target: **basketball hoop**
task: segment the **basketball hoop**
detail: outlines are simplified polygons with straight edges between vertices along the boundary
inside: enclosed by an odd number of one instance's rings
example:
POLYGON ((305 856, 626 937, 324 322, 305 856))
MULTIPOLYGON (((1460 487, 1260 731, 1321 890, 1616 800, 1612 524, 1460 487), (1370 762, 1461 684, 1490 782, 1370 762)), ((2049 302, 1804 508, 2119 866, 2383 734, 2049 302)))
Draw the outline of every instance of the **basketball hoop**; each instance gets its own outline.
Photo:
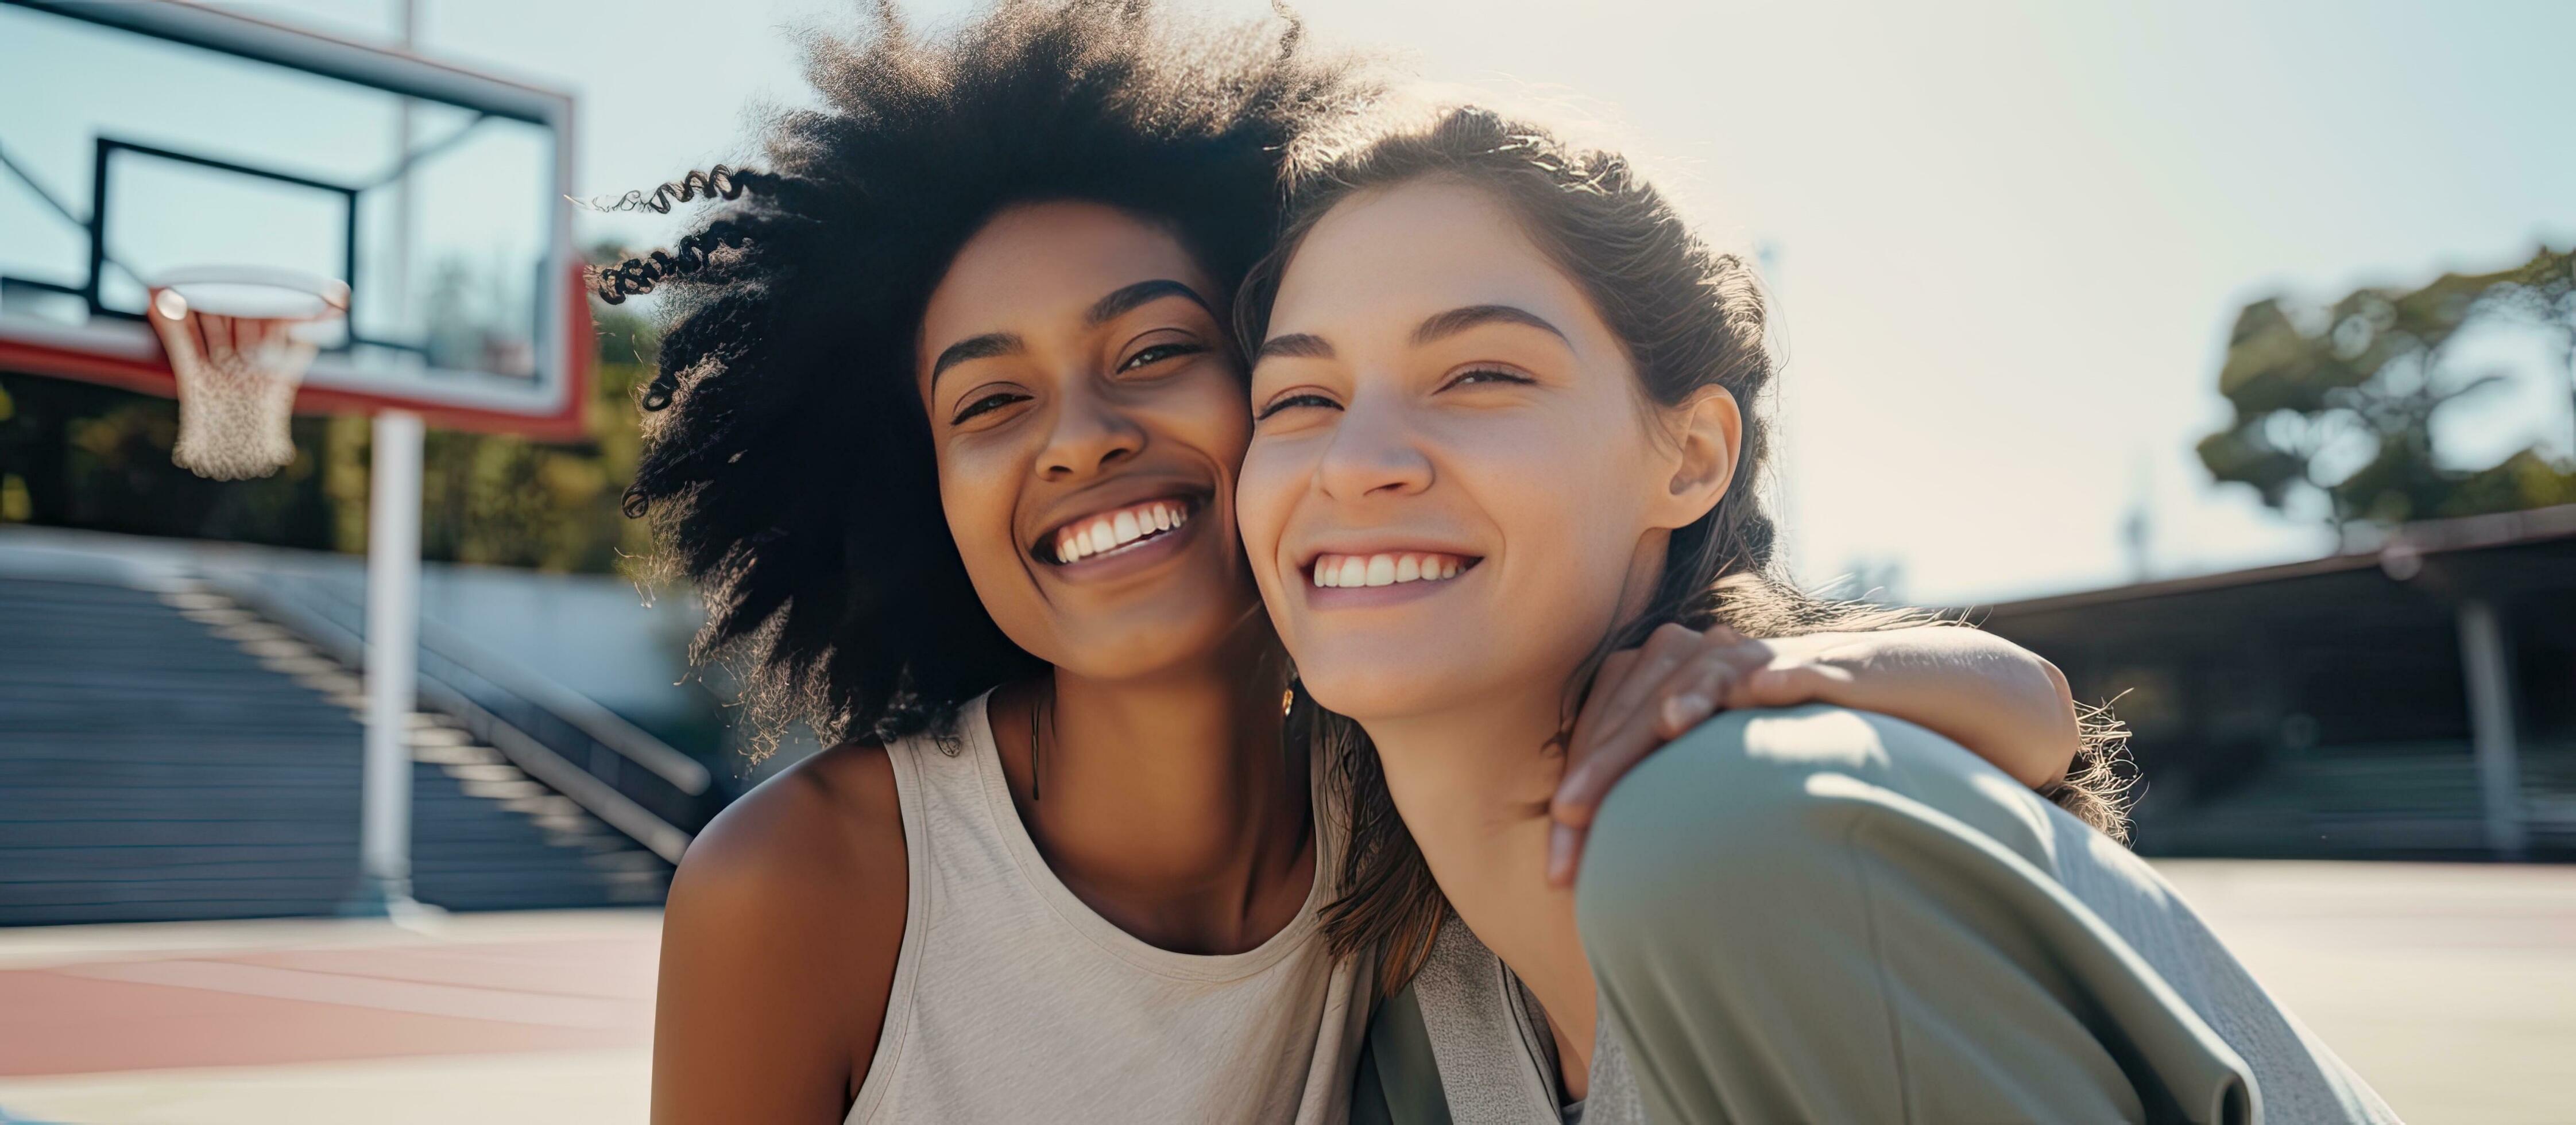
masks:
POLYGON ((269 475, 291 462, 294 455, 289 424, 297 388, 318 347, 300 334, 304 326, 346 315, 350 291, 344 282, 291 270, 246 266, 216 266, 169 271, 152 284, 147 317, 164 346, 177 381, 181 425, 172 458, 174 463, 215 480, 237 480, 269 475))

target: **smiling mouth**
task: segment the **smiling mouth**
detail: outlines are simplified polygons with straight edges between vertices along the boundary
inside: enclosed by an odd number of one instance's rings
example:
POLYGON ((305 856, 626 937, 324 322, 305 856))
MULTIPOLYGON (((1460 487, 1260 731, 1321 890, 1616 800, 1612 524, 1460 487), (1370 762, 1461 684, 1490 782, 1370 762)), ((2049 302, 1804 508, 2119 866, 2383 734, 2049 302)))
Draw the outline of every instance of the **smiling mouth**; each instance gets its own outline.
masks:
POLYGON ((1308 568, 1310 585, 1320 588, 1341 588, 1385 586, 1407 583, 1449 581, 1483 561, 1480 557, 1433 552, 1388 552, 1368 555, 1320 554, 1308 568))
POLYGON ((1135 549, 1178 531, 1196 514, 1197 504, 1188 498, 1166 497, 1081 516, 1042 536, 1033 554, 1045 563, 1064 565, 1118 555, 1135 549))

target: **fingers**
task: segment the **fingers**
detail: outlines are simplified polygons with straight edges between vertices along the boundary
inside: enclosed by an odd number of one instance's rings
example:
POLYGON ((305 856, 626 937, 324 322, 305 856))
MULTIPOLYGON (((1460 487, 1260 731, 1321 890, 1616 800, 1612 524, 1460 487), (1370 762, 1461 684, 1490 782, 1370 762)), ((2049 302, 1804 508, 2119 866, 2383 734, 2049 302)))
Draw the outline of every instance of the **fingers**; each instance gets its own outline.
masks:
POLYGON ((1578 828, 1588 826, 1599 801, 1614 784, 1647 753, 1705 721, 1727 697, 1729 683, 1768 657, 1760 645, 1704 646, 1677 659, 1658 660, 1649 653, 1610 700, 1597 702, 1585 717, 1590 721, 1587 738, 1569 750, 1569 763, 1550 809, 1559 822, 1578 828))
MULTIPOLYGON (((1653 631, 1638 651, 1638 657, 1621 682, 1604 697, 1587 703, 1586 714, 1597 710, 1601 721, 1620 722, 1644 704, 1649 692, 1660 686, 1673 669, 1698 652, 1704 645, 1700 634, 1681 625, 1667 623, 1653 631)), ((1591 733, 1598 735, 1601 729, 1596 721, 1591 733)))
MULTIPOLYGON (((1669 722, 1686 731, 1711 715, 1722 688, 1711 683, 1734 676, 1733 665, 1724 655, 1727 650, 1705 650, 1666 670, 1662 680, 1651 688, 1648 698, 1622 712, 1597 714, 1596 734, 1571 764, 1553 799, 1547 877, 1552 886, 1571 886, 1580 861, 1586 835, 1600 803, 1610 789, 1645 756, 1672 739, 1663 729, 1669 722)), ((1632 673, 1632 680, 1642 682, 1643 677, 1632 673)))
MULTIPOLYGON (((1692 652, 1700 635, 1682 626, 1668 624, 1657 628, 1638 649, 1617 652, 1605 659, 1578 717, 1566 748, 1566 761, 1552 815, 1576 828, 1589 824, 1590 807, 1571 808, 1563 803, 1568 783, 1586 775, 1606 732, 1624 722, 1641 705, 1640 698, 1692 652)), ((1625 771, 1623 766, 1612 778, 1625 771)))
POLYGON ((1576 771, 1599 739, 1604 723, 1624 716, 1637 705, 1638 696, 1687 655, 1699 636, 1683 626, 1668 624, 1655 630, 1638 649, 1615 652, 1605 659, 1578 716, 1566 748, 1566 774, 1576 771))
POLYGON ((1758 645, 1736 644, 1709 648, 1669 676, 1660 690, 1653 716, 1653 732, 1661 742, 1677 738, 1702 723, 1722 707, 1743 706, 1734 702, 1735 686, 1752 674, 1758 673, 1769 658, 1768 650, 1758 645))
POLYGON ((1568 755, 1570 769, 1576 746, 1587 745, 1601 720, 1603 702, 1623 685, 1639 659, 1639 650, 1624 649, 1611 653, 1603 662, 1586 694, 1585 700, 1564 750, 1568 755))
POLYGON ((1722 705, 1730 709, 1775 708, 1833 699, 1835 690, 1850 682, 1851 673, 1847 670, 1816 663, 1799 663, 1782 666, 1761 668, 1736 680, 1722 705))
POLYGON ((1693 651, 1699 642, 1699 635, 1683 626, 1668 624, 1657 628, 1640 648, 1618 652, 1605 659, 1601 673, 1597 675, 1567 744, 1564 778, 1580 773, 1608 726, 1617 724, 1641 705, 1643 696, 1693 651))
POLYGON ((1550 810, 1557 823, 1551 835, 1549 868, 1555 882, 1568 882, 1580 855, 1583 834, 1606 792, 1646 754, 1705 721, 1727 702, 1734 682, 1770 659, 1767 647, 1749 643, 1734 629, 1718 624, 1703 632, 1669 623, 1656 629, 1637 649, 1617 652, 1604 660, 1567 742, 1565 770, 1550 810))
POLYGON ((1733 684, 1770 660, 1769 647, 1748 642, 1734 629, 1718 625, 1703 633, 1669 623, 1657 629, 1638 650, 1615 654, 1602 665, 1568 746, 1566 768, 1553 801, 1547 877, 1556 886, 1569 886, 1579 865, 1586 833, 1601 801, 1622 777, 1649 753, 1710 718, 1733 693, 1733 684))
POLYGON ((1570 884, 1574 871, 1578 868, 1583 844, 1589 830, 1559 822, 1551 824, 1546 873, 1550 885, 1562 887, 1570 884))

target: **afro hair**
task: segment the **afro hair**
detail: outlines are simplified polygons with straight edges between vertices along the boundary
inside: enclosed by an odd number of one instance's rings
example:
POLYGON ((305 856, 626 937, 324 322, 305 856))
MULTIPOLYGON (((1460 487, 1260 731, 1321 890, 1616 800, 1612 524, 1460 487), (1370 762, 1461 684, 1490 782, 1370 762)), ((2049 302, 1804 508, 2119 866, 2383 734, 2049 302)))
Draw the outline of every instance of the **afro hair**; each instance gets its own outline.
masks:
POLYGON ((738 672, 762 750, 793 724, 808 724, 825 743, 911 734, 944 724, 967 699, 1045 666, 1005 637, 980 604, 949 536, 882 536, 882 527, 944 527, 928 425, 914 382, 918 328, 929 295, 959 248, 1000 209, 1029 201, 1076 200, 1108 204, 1168 225, 1228 292, 1271 241, 1280 219, 1285 151, 1307 126, 1351 114, 1372 94, 1350 63, 1310 58, 1296 26, 1188 29, 1170 25, 1143 2, 1011 3, 945 34, 916 34, 882 4, 855 37, 809 37, 806 69, 823 107, 780 114, 765 130, 766 169, 713 168, 610 205, 661 211, 703 195, 719 201, 675 246, 593 272, 602 300, 661 290, 665 328, 654 379, 642 394, 647 442, 625 509, 653 527, 659 575, 694 581, 709 611, 690 656, 738 672))

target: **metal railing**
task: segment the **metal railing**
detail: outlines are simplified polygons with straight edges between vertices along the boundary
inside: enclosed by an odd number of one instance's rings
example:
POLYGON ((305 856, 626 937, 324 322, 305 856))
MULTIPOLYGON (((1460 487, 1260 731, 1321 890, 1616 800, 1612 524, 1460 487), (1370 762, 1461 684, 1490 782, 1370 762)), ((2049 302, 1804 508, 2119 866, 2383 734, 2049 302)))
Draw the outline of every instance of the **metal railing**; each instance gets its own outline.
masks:
MULTIPOLYGON (((697 831, 721 809, 724 800, 706 767, 589 699, 426 618, 421 623, 418 666, 423 706, 455 717, 535 778, 673 862, 697 831)), ((364 608, 328 583, 271 571, 208 573, 208 583, 355 667, 363 650, 364 608)))

